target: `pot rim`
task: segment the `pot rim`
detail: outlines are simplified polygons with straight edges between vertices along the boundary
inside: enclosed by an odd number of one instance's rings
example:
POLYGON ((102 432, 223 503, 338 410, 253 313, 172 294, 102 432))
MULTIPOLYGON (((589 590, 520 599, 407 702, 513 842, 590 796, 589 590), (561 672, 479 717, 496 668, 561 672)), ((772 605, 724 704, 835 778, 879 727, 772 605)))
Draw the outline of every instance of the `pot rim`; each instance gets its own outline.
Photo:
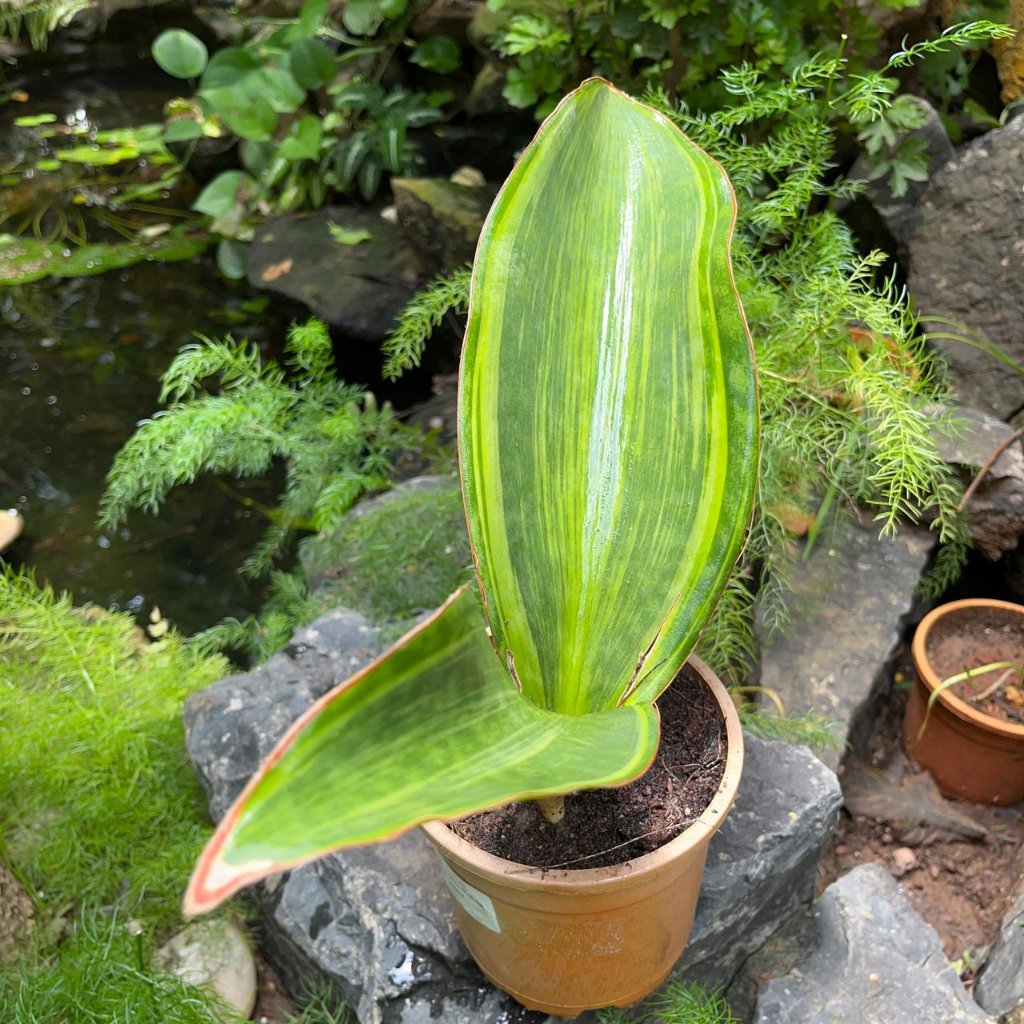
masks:
MULTIPOLYGON (((955 615, 961 611, 976 608, 984 608, 1005 610, 1024 617, 1024 605, 992 598, 970 598, 957 600, 939 605, 926 614, 916 628, 912 642, 912 655, 918 678, 929 692, 936 692, 941 682, 927 657, 926 643, 931 630, 938 621, 949 615, 955 615)), ((963 720, 979 728, 1016 740, 1024 740, 1024 726, 1003 721, 974 708, 947 688, 938 692, 937 700, 949 711, 963 720)))
POLYGON ((458 835, 439 820, 424 822, 421 827, 436 846, 457 860, 468 865, 481 876, 512 888, 555 892, 602 891, 620 888, 624 882, 631 884, 664 869, 666 864, 705 842, 720 827, 735 799, 742 771, 744 756, 742 729, 736 708, 725 687, 714 672, 698 657, 691 655, 687 661, 710 689, 721 710, 726 725, 726 765, 721 782, 712 800, 698 818, 679 835, 658 848, 639 857, 610 866, 594 868, 540 868, 528 866, 487 853, 458 835))

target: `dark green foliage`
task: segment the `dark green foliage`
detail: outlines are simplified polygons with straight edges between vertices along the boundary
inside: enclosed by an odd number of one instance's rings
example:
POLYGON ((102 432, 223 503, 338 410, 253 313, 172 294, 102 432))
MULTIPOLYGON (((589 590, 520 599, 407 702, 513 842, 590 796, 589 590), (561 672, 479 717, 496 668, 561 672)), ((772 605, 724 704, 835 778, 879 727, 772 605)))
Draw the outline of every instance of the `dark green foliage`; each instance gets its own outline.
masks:
MULTIPOLYGON (((164 140, 194 144, 197 139, 229 133, 238 136, 240 167, 224 171, 206 186, 193 207, 212 218, 211 229, 237 245, 220 249, 220 267, 229 276, 244 276, 244 252, 237 248, 251 239, 256 224, 267 215, 323 205, 329 190, 374 198, 385 174, 412 174, 421 159, 409 131, 443 118, 439 108, 451 98, 449 92, 425 93, 403 88, 387 88, 380 82, 400 47, 405 43, 409 25, 425 5, 421 3, 348 4, 342 14, 343 32, 323 0, 307 0, 297 17, 268 25, 262 21, 249 24, 233 44, 216 52, 206 63, 201 41, 181 29, 163 33, 153 42, 153 58, 168 72, 186 80, 198 76, 194 96, 168 104, 164 140), (359 60, 360 72, 339 77, 339 70, 359 60)), ((453 41, 438 37, 413 50, 412 58, 425 67, 459 65, 459 52, 453 41)))
POLYGON ((265 473, 278 458, 287 461, 286 487, 276 508, 264 509, 269 528, 242 568, 251 575, 265 574, 297 530, 320 530, 331 526, 364 493, 386 485, 391 459, 403 436, 388 407, 378 408, 372 395, 336 379, 330 338, 322 322, 314 320, 291 327, 285 347, 285 364, 264 364, 257 349, 244 341, 205 339, 182 350, 164 375, 160 400, 171 405, 142 423, 114 460, 101 508, 101 523, 113 527, 136 507, 155 513, 171 488, 188 483, 204 472, 246 477, 265 473))
POLYGON ((388 623, 388 636, 397 639, 419 613, 438 607, 458 586, 472 579, 471 559, 461 492, 454 477, 430 489, 406 491, 402 486, 344 516, 337 525, 303 541, 300 546, 301 568, 291 573, 273 572, 269 596, 259 614, 243 621, 227 620, 189 639, 201 651, 227 650, 244 653, 260 662, 288 643, 295 629, 310 622, 330 608, 342 606, 359 611, 375 622, 388 623), (313 580, 317 588, 312 592, 307 580, 313 580))
MULTIPOLYGON (((504 95, 516 107, 535 107, 539 118, 547 114, 563 94, 591 74, 605 76, 627 91, 640 92, 647 86, 664 88, 672 100, 682 97, 705 111, 729 104, 728 89, 721 76, 724 70, 743 62, 770 83, 785 81, 794 69, 823 54, 837 56, 844 53, 855 74, 865 73, 876 64, 881 22, 867 7, 842 0, 740 0, 729 4, 703 0, 627 0, 615 4, 561 0, 487 0, 488 13, 481 25, 492 46, 507 59, 508 71, 504 95)), ((950 61, 930 68, 936 90, 945 92, 945 76, 962 56, 961 48, 976 48, 992 37, 981 33, 977 37, 960 39, 955 48, 928 51, 929 57, 949 53, 950 61)), ((921 0, 884 0, 875 6, 896 9, 919 6, 921 0)), ((990 17, 996 2, 992 0, 983 14, 990 17)))

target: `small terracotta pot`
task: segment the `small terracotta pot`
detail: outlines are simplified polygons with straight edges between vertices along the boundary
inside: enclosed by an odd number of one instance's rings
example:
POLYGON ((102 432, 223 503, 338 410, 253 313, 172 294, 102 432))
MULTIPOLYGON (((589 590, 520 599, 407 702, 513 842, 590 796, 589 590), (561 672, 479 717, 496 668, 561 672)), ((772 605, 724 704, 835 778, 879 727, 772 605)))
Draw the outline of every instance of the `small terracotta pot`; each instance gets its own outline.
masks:
POLYGON ((927 656, 927 639, 937 623, 966 609, 988 609, 1000 614, 1010 613, 1024 617, 1024 606, 992 599, 971 599, 951 602, 933 609, 920 623, 913 638, 912 651, 917 676, 907 706, 904 724, 904 739, 908 754, 932 775, 939 787, 946 795, 971 802, 1010 805, 1024 800, 1024 726, 1005 722, 979 711, 947 689, 940 692, 926 716, 928 700, 941 683, 927 656))
POLYGON ((727 762, 719 789, 704 813, 679 836, 651 853, 611 867, 576 870, 535 869, 485 853, 437 821, 422 826, 440 853, 462 936, 485 976, 528 1008, 570 1018, 588 1009, 631 1005, 650 993, 667 977, 683 950, 691 931, 708 845, 733 803, 742 770, 743 742, 738 714, 724 686, 704 663, 692 656, 689 663, 710 689, 723 712, 727 733, 727 762))

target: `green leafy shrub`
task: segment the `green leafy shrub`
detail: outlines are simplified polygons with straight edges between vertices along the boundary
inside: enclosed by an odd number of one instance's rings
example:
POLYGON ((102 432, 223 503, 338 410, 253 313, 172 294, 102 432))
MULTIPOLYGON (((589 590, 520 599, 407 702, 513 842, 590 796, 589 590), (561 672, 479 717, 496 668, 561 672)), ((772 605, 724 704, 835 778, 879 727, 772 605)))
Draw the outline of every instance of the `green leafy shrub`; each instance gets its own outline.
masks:
MULTIPOLYGON (((855 85, 856 76, 870 74, 876 63, 880 34, 879 21, 866 7, 841 0, 748 0, 727 4, 698 0, 630 0, 612 5, 598 2, 574 3, 567 0, 489 0, 481 29, 508 66, 503 96, 515 107, 534 108, 538 118, 545 116, 565 91, 592 73, 607 77, 626 90, 660 89, 672 102, 683 96, 691 108, 708 111, 733 105, 727 70, 739 64, 755 72, 762 83, 779 83, 818 55, 841 57, 847 73, 833 79, 837 92, 855 85)), ((927 177, 928 160, 921 142, 897 140, 897 133, 923 124, 924 113, 906 96, 887 104, 862 132, 857 122, 832 121, 863 142, 873 177, 887 176, 896 195, 904 194, 907 181, 927 177)), ((961 32, 943 46, 922 51, 924 81, 945 109, 966 90, 966 76, 985 43, 1008 33, 1006 27, 978 21, 973 33, 961 32)), ((884 0, 875 7, 897 9, 919 6, 920 0, 884 0)), ((884 85, 893 94, 899 86, 897 78, 887 78, 884 85)), ((983 5, 987 14, 1000 5, 994 0, 983 5)))
MULTIPOLYGON (((244 276, 244 252, 238 246, 251 238, 256 224, 266 215, 322 205, 329 191, 358 193, 367 200, 374 198, 385 174, 412 174, 420 159, 408 130, 438 121, 449 92, 422 93, 403 88, 385 88, 380 81, 406 36, 407 28, 424 4, 398 2, 346 5, 340 27, 329 16, 326 0, 307 0, 297 18, 268 26, 254 24, 238 43, 218 51, 208 59, 201 40, 180 29, 165 31, 152 44, 153 59, 170 75, 191 81, 198 78, 195 96, 170 103, 163 137, 166 142, 191 142, 228 133, 238 137, 240 168, 224 171, 208 184, 193 207, 211 218, 211 228, 225 239, 218 252, 221 269, 230 277, 244 276)), ((410 61, 440 71, 459 64, 458 46, 444 37, 436 37, 411 50, 410 61)))
POLYGON ((101 506, 100 522, 112 529, 134 508, 156 513, 170 489, 190 482, 203 472, 247 477, 266 473, 276 459, 286 461, 286 485, 278 506, 260 510, 268 517, 268 528, 242 569, 253 577, 266 573, 298 530, 321 530, 333 525, 361 494, 386 486, 392 456, 405 436, 387 406, 379 408, 371 394, 341 381, 335 376, 331 339, 323 323, 314 319, 289 329, 283 363, 265 364, 255 346, 228 338, 221 341, 206 339, 182 349, 163 376, 160 401, 170 406, 142 423, 114 458, 101 506))
MULTIPOLYGON (((510 62, 504 97, 516 107, 536 107, 538 117, 545 115, 566 90, 591 73, 608 77, 624 88, 641 92, 645 86, 664 87, 671 97, 684 96, 702 109, 711 109, 728 100, 720 75, 723 70, 743 60, 769 79, 778 80, 817 52, 836 48, 843 34, 850 38, 859 67, 871 56, 880 31, 863 9, 842 0, 803 0, 794 4, 779 0, 743 0, 725 5, 705 0, 629 0, 611 5, 601 2, 572 3, 567 0, 487 0, 488 17, 481 26, 496 50, 510 62)), ((915 6, 918 0, 886 0, 879 6, 893 8, 915 6)))
POLYGON ((401 485, 378 500, 359 506, 333 526, 300 542, 300 567, 289 573, 276 571, 271 574, 269 593, 258 615, 243 620, 227 619, 190 639, 203 650, 228 650, 243 653, 260 662, 288 643, 295 630, 333 607, 349 607, 386 626, 387 638, 396 639, 419 613, 439 606, 451 592, 471 578, 470 557, 461 494, 454 478, 430 490, 406 491, 401 485), (309 581, 317 583, 311 591, 309 581))

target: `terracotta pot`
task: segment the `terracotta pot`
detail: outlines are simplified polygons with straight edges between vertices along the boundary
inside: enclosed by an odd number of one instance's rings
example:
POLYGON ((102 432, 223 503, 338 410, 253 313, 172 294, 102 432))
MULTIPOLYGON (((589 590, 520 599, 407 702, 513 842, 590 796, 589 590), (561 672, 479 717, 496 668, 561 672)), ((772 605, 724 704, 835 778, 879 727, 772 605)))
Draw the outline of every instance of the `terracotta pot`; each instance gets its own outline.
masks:
POLYGON ((575 870, 535 869, 485 853, 436 821, 422 827, 441 855, 462 936, 481 969, 492 982, 530 1009, 570 1018, 587 1009, 631 1005, 646 996, 664 980, 680 956, 690 934, 709 842, 729 811, 737 791, 743 760, 742 732, 734 705, 718 678, 696 657, 688 661, 712 692, 724 715, 727 732, 727 763, 718 791, 701 817, 676 838, 651 853, 612 867, 575 870))
POLYGON ((997 615, 1024 616, 1024 606, 991 599, 971 599, 951 602, 933 609, 920 623, 913 638, 912 651, 916 674, 904 720, 904 738, 908 754, 932 775, 942 791, 949 796, 978 803, 1009 805, 1024 800, 1024 726, 1004 722, 978 710, 947 689, 940 692, 926 718, 928 699, 942 682, 929 661, 927 652, 928 638, 938 623, 967 609, 986 609, 997 615), (926 725, 919 738, 922 722, 926 725))

